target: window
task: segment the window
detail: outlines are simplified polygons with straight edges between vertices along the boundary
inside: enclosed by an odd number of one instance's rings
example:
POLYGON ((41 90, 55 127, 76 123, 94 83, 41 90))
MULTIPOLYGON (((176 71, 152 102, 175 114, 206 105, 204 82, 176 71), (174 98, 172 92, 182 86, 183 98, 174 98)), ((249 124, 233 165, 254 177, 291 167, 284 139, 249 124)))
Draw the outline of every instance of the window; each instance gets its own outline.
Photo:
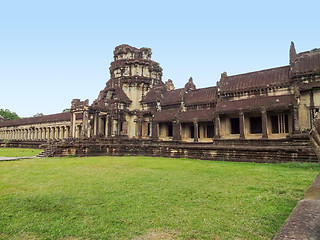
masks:
POLYGON ((173 137, 173 128, 172 123, 168 123, 168 135, 166 136, 170 137, 173 137))
POLYGON ((272 115, 271 117, 272 133, 276 134, 283 133, 288 133, 289 131, 289 126, 288 115, 286 114, 279 114, 277 115, 272 115))
POLYGON ((230 118, 230 128, 231 128, 230 130, 231 134, 240 134, 239 119, 240 118, 230 118))
POLYGON ((151 136, 151 124, 149 121, 147 124, 147 136, 151 136))
POLYGON ((214 128, 213 124, 208 124, 207 127, 207 138, 213 138, 214 136, 214 128))
POLYGON ((190 128, 190 138, 194 138, 194 125, 191 125, 190 128))
POLYGON ((262 133, 262 121, 261 117, 251 117, 249 118, 250 124, 250 133, 253 134, 262 133))

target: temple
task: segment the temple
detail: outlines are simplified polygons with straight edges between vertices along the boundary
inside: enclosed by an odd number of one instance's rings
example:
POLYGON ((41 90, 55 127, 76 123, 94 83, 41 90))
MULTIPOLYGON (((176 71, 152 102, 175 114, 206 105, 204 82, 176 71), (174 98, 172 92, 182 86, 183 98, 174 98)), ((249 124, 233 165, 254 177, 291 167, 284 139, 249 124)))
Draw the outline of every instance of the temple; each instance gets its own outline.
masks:
MULTIPOLYGON (((147 48, 138 49, 127 45, 117 46, 114 51, 114 59, 110 67, 110 78, 107 82, 105 88, 101 90, 96 100, 90 105, 88 100, 72 99, 70 112, 9 121, 0 118, 0 139, 18 143, 27 142, 44 142, 52 141, 61 142, 61 149, 64 145, 66 155, 72 152, 87 154, 96 152, 108 154, 130 151, 127 147, 117 151, 115 146, 125 142, 135 148, 143 146, 151 146, 153 155, 166 155, 157 150, 157 146, 167 146, 170 156, 177 151, 179 156, 191 156, 186 148, 191 149, 201 149, 202 153, 210 159, 215 157, 220 148, 229 148, 229 152, 244 145, 262 147, 270 150, 272 146, 286 144, 290 146, 299 139, 309 139, 309 135, 313 128, 320 108, 320 49, 315 49, 307 52, 297 53, 293 43, 291 43, 289 65, 260 71, 230 76, 224 71, 216 86, 197 89, 191 76, 183 88, 175 89, 172 80, 162 82, 162 69, 159 64, 151 59, 151 49, 147 48), (81 143, 85 150, 72 150, 75 142, 81 143), (101 146, 105 145, 100 152, 94 146, 94 142, 101 146), (231 149, 230 142, 235 148, 231 149), (121 139, 117 144, 116 139, 121 139)), ((311 153, 308 159, 314 159, 311 153)))

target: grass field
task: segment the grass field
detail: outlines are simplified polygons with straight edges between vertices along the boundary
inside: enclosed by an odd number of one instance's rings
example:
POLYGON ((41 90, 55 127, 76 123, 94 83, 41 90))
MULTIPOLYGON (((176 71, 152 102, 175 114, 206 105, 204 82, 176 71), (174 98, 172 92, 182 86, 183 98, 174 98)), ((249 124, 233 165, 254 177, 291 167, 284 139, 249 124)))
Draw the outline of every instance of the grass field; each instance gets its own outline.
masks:
POLYGON ((32 159, 15 162, 0 162, 0 239, 154 239, 272 239, 291 212, 319 171, 319 165, 294 163, 288 164, 266 164, 219 162, 184 159, 177 159, 142 157, 102 157, 70 158, 54 158, 32 159))
POLYGON ((25 157, 34 156, 43 151, 44 150, 39 149, 35 149, 19 148, 0 148, 0 156, 7 157, 25 157))

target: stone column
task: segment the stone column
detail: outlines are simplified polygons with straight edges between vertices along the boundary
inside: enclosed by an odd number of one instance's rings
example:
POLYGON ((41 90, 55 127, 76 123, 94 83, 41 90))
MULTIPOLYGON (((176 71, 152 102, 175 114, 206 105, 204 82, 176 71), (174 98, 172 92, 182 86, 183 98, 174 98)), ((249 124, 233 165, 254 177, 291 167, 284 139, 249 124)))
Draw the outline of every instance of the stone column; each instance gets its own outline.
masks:
POLYGON ((105 129, 103 125, 104 121, 104 118, 100 117, 99 118, 98 124, 99 122, 98 127, 98 135, 103 135, 103 134, 105 131, 105 129))
POLYGON ((239 114, 239 122, 240 134, 240 138, 243 139, 245 138, 244 129, 245 125, 244 127, 244 114, 245 113, 241 112, 239 114))
POLYGON ((28 132, 27 140, 30 140, 31 138, 31 129, 30 128, 27 130, 28 132))
POLYGON ((109 137, 109 114, 106 115, 105 125, 105 129, 104 134, 105 132, 105 137, 109 137))
POLYGON ((198 134, 199 130, 198 129, 199 125, 198 127, 198 122, 196 121, 193 122, 194 128, 194 142, 198 142, 198 138, 199 138, 198 134))
POLYGON ((64 128, 65 127, 61 126, 58 128, 60 129, 59 134, 60 132, 59 136, 60 134, 59 139, 61 139, 61 141, 64 137, 64 128))
POLYGON ((157 122, 153 120, 152 121, 152 134, 151 132, 152 139, 156 140, 157 138, 158 140, 158 132, 159 126, 158 122, 157 122))
POLYGON ((75 135, 76 129, 76 114, 77 113, 73 112, 71 114, 71 126, 70 137, 75 138, 76 134, 75 135))
POLYGON ((143 123, 142 118, 138 118, 137 122, 138 126, 138 138, 141 139, 142 137, 142 121, 143 123))
POLYGON ((66 138, 68 138, 69 134, 69 126, 66 126, 66 138))
POLYGON ((181 140, 181 126, 179 120, 175 120, 174 122, 173 120, 173 140, 181 140))
POLYGON ((293 106, 293 120, 294 130, 294 134, 299 134, 300 132, 299 116, 299 106, 295 106, 297 105, 293 106))
POLYGON ((214 125, 214 138, 218 139, 219 137, 220 139, 220 117, 218 114, 215 118, 214 125))
POLYGON ((54 139, 55 137, 55 130, 52 126, 50 129, 50 139, 54 139))
POLYGON ((98 115, 100 114, 96 113, 94 115, 94 120, 93 118, 94 124, 93 131, 93 135, 96 136, 98 135, 98 115))
POLYGON ((88 112, 86 109, 83 113, 82 129, 82 133, 81 134, 83 138, 89 137, 88 136, 88 112))
POLYGON ((262 137, 263 139, 267 139, 268 138, 267 129, 267 114, 265 109, 262 109, 261 113, 262 123, 262 137))

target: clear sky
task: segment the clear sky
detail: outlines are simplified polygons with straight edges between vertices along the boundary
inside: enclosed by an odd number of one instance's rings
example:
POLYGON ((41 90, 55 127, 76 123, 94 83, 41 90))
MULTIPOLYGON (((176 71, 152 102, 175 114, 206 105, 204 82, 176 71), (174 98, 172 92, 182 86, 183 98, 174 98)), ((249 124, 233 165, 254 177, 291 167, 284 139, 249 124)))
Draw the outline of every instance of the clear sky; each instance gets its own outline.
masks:
POLYGON ((58 0, 53 1, 12 0, 0 2, 0 108, 8 109, 15 112, 21 117, 30 117, 37 113, 51 114, 60 112, 69 107, 72 98, 89 99, 91 104, 109 78, 109 67, 112 60, 114 48, 121 44, 128 44, 137 47, 148 47, 152 49, 152 59, 160 63, 163 70, 163 80, 172 79, 177 89, 183 87, 191 75, 198 88, 216 85, 221 73, 225 71, 230 75, 287 65, 289 61, 289 53, 290 41, 294 41, 298 53, 320 47, 320 19, 319 15, 320 1, 271 0, 265 1, 220 1, 186 1, 144 1, 136 0, 132 1, 58 0))

